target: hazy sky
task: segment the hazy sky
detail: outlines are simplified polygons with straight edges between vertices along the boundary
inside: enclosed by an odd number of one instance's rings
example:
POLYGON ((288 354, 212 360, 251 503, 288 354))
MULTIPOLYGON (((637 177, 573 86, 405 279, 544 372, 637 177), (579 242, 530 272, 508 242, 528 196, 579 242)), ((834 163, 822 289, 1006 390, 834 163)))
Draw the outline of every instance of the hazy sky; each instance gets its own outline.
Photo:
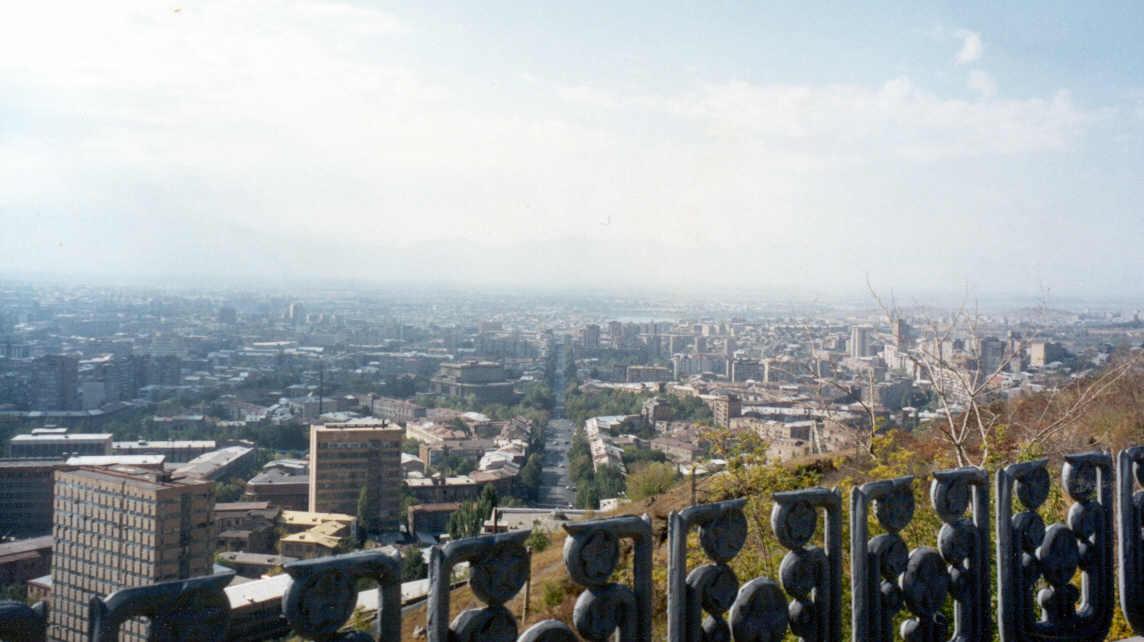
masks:
POLYGON ((535 3, 346 3, 299 0, 13 2, 0 22, 0 275, 49 274, 160 280, 174 276, 290 279, 303 275, 408 282, 602 286, 725 285, 822 291, 862 289, 866 273, 884 287, 1030 293, 1042 288, 1080 295, 1144 295, 1144 2, 1040 2, 1012 12, 988 3, 922 7, 922 3, 535 3))

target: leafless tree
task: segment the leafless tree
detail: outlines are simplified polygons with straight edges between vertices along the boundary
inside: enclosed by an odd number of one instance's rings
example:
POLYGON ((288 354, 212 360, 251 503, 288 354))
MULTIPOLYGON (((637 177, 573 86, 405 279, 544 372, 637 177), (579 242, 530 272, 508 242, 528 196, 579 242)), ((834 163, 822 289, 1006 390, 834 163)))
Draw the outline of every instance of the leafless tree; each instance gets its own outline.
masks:
MULTIPOLYGON (((999 428, 1010 418, 995 410, 991 403, 996 399, 996 381, 1021 355, 1007 346, 996 364, 988 363, 982 351, 981 317, 976 305, 969 309, 967 292, 958 308, 947 322, 931 319, 923 340, 912 350, 895 344, 895 348, 930 382, 941 418, 931 424, 949 445, 959 465, 983 465, 990 459, 999 428), (967 368, 955 362, 945 349, 959 333, 971 337, 967 351, 967 368)), ((1076 379, 1070 386, 1054 388, 1039 415, 1031 421, 1010 423, 1027 446, 1039 447, 1076 421, 1140 361, 1138 355, 1133 355, 1105 369, 1096 377, 1076 379)), ((900 313, 891 295, 888 305, 867 279, 868 290, 891 326, 899 317, 900 313)), ((1047 309, 1047 302, 1042 296, 1041 311, 1047 309)))

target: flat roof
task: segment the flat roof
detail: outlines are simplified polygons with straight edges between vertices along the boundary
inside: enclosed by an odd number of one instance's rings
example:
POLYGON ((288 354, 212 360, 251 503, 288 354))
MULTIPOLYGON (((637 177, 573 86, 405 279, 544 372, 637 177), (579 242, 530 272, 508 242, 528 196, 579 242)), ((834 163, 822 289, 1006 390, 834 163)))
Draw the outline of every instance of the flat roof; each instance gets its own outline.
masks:
POLYGON ((117 441, 112 443, 112 448, 128 449, 137 448, 201 448, 214 449, 216 446, 216 442, 212 440, 204 440, 198 441, 186 440, 162 441, 134 440, 136 441, 117 441))
POLYGON ((143 469, 138 469, 138 474, 112 468, 77 468, 64 474, 76 475, 98 481, 105 481, 109 478, 131 484, 144 489, 153 490, 182 487, 195 484, 176 482, 159 481, 155 476, 155 471, 143 469))
POLYGON ((66 465, 66 460, 61 458, 6 458, 0 460, 0 470, 4 469, 21 468, 51 468, 66 465))
POLYGON ((215 502, 214 509, 215 513, 229 511, 240 511, 263 510, 268 509, 273 505, 269 502, 263 501, 253 501, 249 502, 215 502))
POLYGON ((306 525, 315 526, 327 522, 332 522, 347 523, 355 521, 356 517, 346 514, 285 510, 282 514, 283 522, 288 525, 306 525))
POLYGON ((188 462, 177 467, 174 474, 181 477, 190 477, 198 475, 209 475, 242 458, 253 452, 253 448, 241 446, 234 446, 208 452, 198 456, 188 462))
POLYGON ((330 431, 334 430, 343 431, 363 431, 372 430, 403 431, 405 429, 398 425, 380 421, 373 419, 359 419, 342 422, 334 422, 322 424, 313 424, 311 428, 318 431, 330 431))
POLYGON ((461 503, 457 502, 444 502, 440 503, 427 503, 410 505, 407 510, 411 512, 433 512, 456 511, 461 507, 461 503))
POLYGON ((278 566, 298 560, 297 558, 271 554, 260 554, 244 552, 226 552, 218 554, 217 559, 229 561, 239 564, 278 566))
POLYGON ((17 435, 11 438, 10 443, 40 443, 47 444, 64 443, 80 441, 106 441, 112 438, 112 433, 74 433, 70 434, 25 434, 17 435))
POLYGON ((247 481, 247 485, 309 485, 309 473, 294 474, 283 472, 279 470, 271 470, 259 473, 247 481))
POLYGON ((0 560, 6 561, 9 556, 31 553, 51 548, 54 540, 52 534, 43 536, 13 541, 0 544, 0 560))
POLYGON ((86 466, 125 465, 132 466, 162 465, 165 460, 165 455, 159 454, 151 454, 147 455, 105 455, 75 456, 67 459, 67 465, 86 466))

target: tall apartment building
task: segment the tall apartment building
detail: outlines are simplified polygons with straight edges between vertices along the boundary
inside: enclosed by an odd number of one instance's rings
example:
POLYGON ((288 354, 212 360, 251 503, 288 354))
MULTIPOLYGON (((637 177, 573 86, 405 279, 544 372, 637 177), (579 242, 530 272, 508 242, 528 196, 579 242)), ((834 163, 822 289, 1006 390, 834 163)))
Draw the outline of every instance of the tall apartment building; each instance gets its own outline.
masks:
POLYGON ((1053 342, 1037 341, 1028 344, 1029 364, 1031 368, 1042 368, 1055 361, 1062 361, 1068 358, 1069 354, 1062 344, 1053 342))
POLYGON ((763 363, 756 360, 744 359, 736 359, 730 362, 730 380, 733 382, 745 382, 749 380, 760 381, 764 381, 766 372, 763 363))
POLYGON ((742 403, 741 398, 737 395, 732 394, 730 395, 721 395, 710 400, 709 404, 712 409, 716 425, 724 427, 730 426, 731 420, 738 417, 742 416, 742 403))
POLYGON ((912 331, 908 323, 905 319, 899 317, 894 320, 891 326, 894 344, 900 351, 904 351, 912 347, 912 331))
POLYGON ((35 360, 32 372, 32 377, 30 406, 32 410, 78 410, 80 406, 78 396, 78 360, 74 357, 63 355, 45 355, 35 360))
POLYGON ((870 341, 870 335, 872 328, 869 326, 855 326, 851 328, 851 335, 849 345, 849 356, 853 358, 859 358, 871 356, 870 341))
POLYGON ((594 349, 599 347, 600 337, 600 326, 596 324, 589 324, 581 329, 581 343, 583 347, 590 349, 594 349))
MULTIPOLYGON (((159 472, 123 467, 116 469, 83 468, 56 472, 53 529, 52 594, 48 638, 54 642, 86 642, 88 633, 88 602, 93 595, 108 595, 118 589, 209 574, 213 564, 213 485, 208 482, 181 483, 167 481, 159 472)), ((146 640, 146 625, 136 620, 123 625, 121 640, 146 640)))
POLYGON ((515 398, 512 382, 507 380, 505 369, 500 363, 470 360, 462 362, 448 362, 440 364, 439 374, 430 380, 430 392, 453 397, 465 397, 472 396, 476 403, 512 403, 515 398))
POLYGON ((310 464, 309 508, 311 512, 357 514, 359 496, 363 488, 367 489, 367 500, 371 505, 368 512, 378 515, 378 526, 383 530, 398 530, 400 521, 400 507, 402 491, 401 442, 405 433, 404 429, 379 422, 358 421, 311 426, 309 458, 310 464))

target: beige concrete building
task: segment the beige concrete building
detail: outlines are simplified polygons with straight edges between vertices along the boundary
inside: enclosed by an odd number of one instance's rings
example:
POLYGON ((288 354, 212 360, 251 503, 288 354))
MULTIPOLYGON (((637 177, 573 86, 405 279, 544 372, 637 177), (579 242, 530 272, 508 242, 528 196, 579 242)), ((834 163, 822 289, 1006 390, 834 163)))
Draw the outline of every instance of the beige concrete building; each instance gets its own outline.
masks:
POLYGON ((379 422, 358 420, 344 423, 311 426, 309 508, 313 512, 342 513, 357 516, 359 495, 365 487, 371 505, 370 512, 376 511, 381 530, 393 531, 399 528, 402 485, 401 450, 404 429, 379 422))
MULTIPOLYGON (((213 505, 213 486, 210 482, 173 483, 154 471, 121 467, 116 469, 83 468, 56 472, 53 527, 52 594, 48 638, 55 642, 85 642, 88 638, 88 602, 93 595, 105 596, 121 588, 209 574, 212 570, 213 532, 210 522, 213 505)), ((121 640, 146 640, 146 626, 140 622, 130 622, 123 627, 121 640)))

